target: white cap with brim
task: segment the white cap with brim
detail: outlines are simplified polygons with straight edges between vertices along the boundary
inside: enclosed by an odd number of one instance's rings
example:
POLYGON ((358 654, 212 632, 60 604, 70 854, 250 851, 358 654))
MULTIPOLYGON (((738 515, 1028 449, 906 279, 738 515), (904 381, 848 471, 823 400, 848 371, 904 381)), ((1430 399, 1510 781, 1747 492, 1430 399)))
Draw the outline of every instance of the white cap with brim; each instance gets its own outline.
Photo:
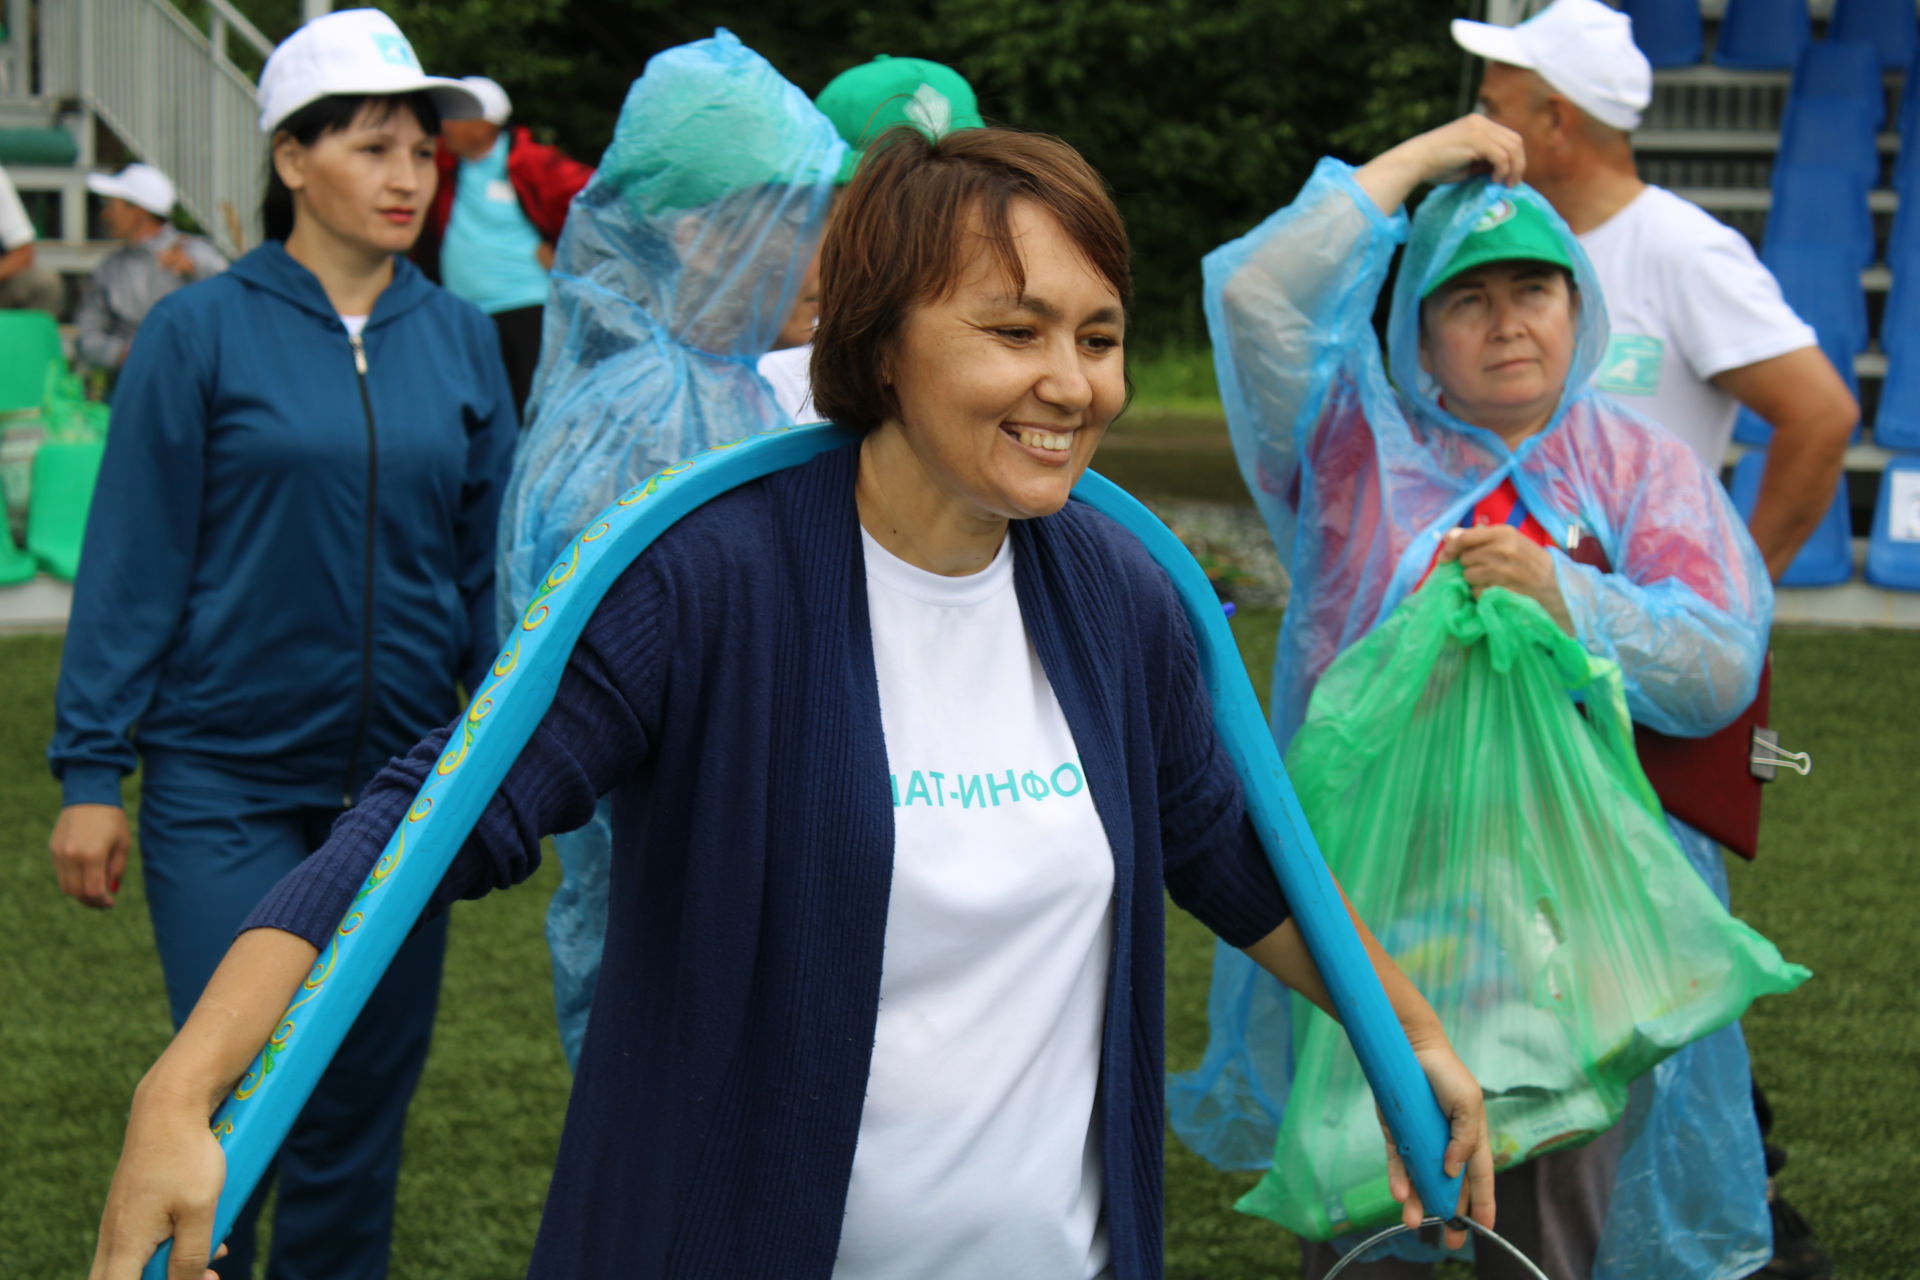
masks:
POLYGON ((88 174, 85 185, 89 191, 104 197, 122 199, 163 219, 169 218, 178 197, 175 186, 163 172, 149 165, 135 163, 127 166, 117 174, 88 174))
POLYGON ((1598 0, 1556 0, 1547 9, 1512 28, 1461 19, 1452 20, 1451 33, 1458 44, 1474 56, 1535 71, 1548 85, 1590 116, 1623 132, 1637 128, 1652 95, 1651 64, 1633 41, 1629 16, 1598 0))
POLYGON ((497 127, 504 126, 511 117, 512 108, 510 98, 502 87, 492 79, 482 76, 466 76, 460 81, 473 92, 481 105, 480 117, 488 123, 497 127))
POLYGON ((429 95, 444 118, 474 118, 482 115, 482 104, 472 90, 456 80, 425 75, 409 42, 389 16, 377 10, 364 8, 333 12, 307 22, 273 50, 259 81, 260 129, 268 135, 299 109, 327 96, 399 95, 423 92, 429 95))

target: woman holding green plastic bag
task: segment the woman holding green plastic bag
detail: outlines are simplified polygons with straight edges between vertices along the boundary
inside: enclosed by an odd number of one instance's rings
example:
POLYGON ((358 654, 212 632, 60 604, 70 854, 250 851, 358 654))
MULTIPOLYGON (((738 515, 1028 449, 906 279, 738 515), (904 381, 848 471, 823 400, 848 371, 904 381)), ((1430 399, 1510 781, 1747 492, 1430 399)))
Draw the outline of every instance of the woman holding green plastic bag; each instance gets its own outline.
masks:
MULTIPOLYGON (((1283 748, 1299 733, 1326 775, 1377 764, 1379 743, 1357 742, 1310 700, 1323 676, 1349 675, 1342 696, 1366 706, 1365 731, 1386 739, 1453 693, 1441 661, 1511 662, 1516 648, 1561 690, 1541 705, 1561 715, 1561 743, 1585 743, 1579 763, 1628 780, 1603 798, 1624 826, 1566 837, 1631 868, 1641 842, 1659 843, 1671 869, 1680 859, 1645 812, 1649 794, 1623 743, 1624 716, 1673 735, 1700 736, 1730 721, 1754 697, 1773 603, 1764 565, 1714 477, 1665 435, 1588 385, 1608 336, 1604 306, 1589 264, 1566 226, 1521 180, 1524 155, 1517 135, 1476 116, 1407 141, 1359 169, 1324 159, 1299 199, 1206 261, 1206 304, 1223 395, 1243 472, 1294 579, 1274 672, 1272 720, 1283 748), (1386 362, 1370 325, 1376 300, 1400 241, 1409 241, 1394 291, 1386 362), (1432 670, 1434 682, 1405 706, 1387 704, 1397 672, 1432 670), (1431 194, 1410 228, 1401 207, 1416 187, 1477 171, 1493 180, 1458 181, 1431 194), (1583 539, 1601 549, 1615 573, 1558 553, 1583 539), (1573 727, 1572 694, 1587 699, 1590 728, 1573 727), (1420 656, 1410 644, 1437 631, 1447 643, 1420 656)), ((1661 1062, 1636 1091, 1626 1119, 1583 1147, 1546 1156, 1502 1175, 1502 1231, 1560 1280, 1745 1276, 1768 1258, 1764 1174, 1738 1028, 1726 1027, 1661 1062)), ((1216 959, 1208 1056, 1169 1090, 1175 1129, 1216 1164, 1274 1168, 1261 1193, 1275 1192, 1294 1171, 1274 1157, 1276 1128, 1313 1120, 1288 1109, 1296 1072, 1316 1066, 1279 987, 1225 953, 1216 959)), ((1453 739, 1436 738, 1421 795, 1373 796, 1372 810, 1398 810, 1407 844, 1442 843, 1451 828, 1488 832, 1488 804, 1449 812, 1435 779, 1492 776, 1504 782, 1518 842, 1528 842, 1534 759, 1495 756, 1480 732, 1455 721, 1453 739)), ((1440 971, 1475 993, 1474 954, 1525 954, 1524 938, 1475 935, 1472 912, 1445 901, 1449 933, 1420 935, 1450 949, 1440 971)), ((1670 824, 1687 859, 1724 902, 1718 850, 1696 832, 1670 824)), ((1739 936, 1766 989, 1785 989, 1802 977, 1755 935, 1739 936)), ((1347 1275, 1425 1274, 1410 1263, 1362 1265, 1347 1275)), ((1308 1248, 1308 1275, 1325 1274, 1334 1252, 1308 1248)), ((1682 896, 1698 887, 1676 869, 1663 882, 1682 896)), ((1597 989, 1580 988, 1583 1003, 1605 1005, 1597 989)), ((1315 768, 1290 753, 1295 777, 1315 768)), ((1320 1224, 1338 1234, 1337 1211, 1320 1224)))

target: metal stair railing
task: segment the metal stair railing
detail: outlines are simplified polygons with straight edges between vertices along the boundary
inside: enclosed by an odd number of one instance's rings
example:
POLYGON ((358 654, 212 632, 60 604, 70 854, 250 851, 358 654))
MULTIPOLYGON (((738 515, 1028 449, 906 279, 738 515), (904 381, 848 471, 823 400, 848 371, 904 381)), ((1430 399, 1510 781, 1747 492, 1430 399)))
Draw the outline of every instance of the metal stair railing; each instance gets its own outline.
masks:
POLYGON ((164 0, 45 0, 40 9, 45 93, 50 97, 75 96, 145 161, 159 167, 175 181, 181 203, 227 255, 236 256, 261 238, 257 208, 268 150, 257 129, 258 105, 254 83, 227 55, 229 39, 237 39, 264 59, 274 46, 229 0, 201 0, 206 18, 204 29, 164 0))

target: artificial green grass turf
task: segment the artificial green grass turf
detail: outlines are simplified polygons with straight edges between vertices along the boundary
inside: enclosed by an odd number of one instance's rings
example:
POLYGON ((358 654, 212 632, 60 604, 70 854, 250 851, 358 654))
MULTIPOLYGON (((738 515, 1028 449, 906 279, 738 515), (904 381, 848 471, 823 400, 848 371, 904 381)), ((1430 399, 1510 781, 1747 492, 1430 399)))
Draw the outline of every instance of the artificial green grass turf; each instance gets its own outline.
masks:
MULTIPOLYGON (((1746 1024, 1792 1160, 1782 1186, 1815 1225, 1848 1280, 1906 1280, 1920 1274, 1920 1234, 1909 1225, 1905 1198, 1920 1171, 1909 1092, 1920 1077, 1920 1024, 1911 985, 1913 919, 1920 913, 1920 860, 1915 859, 1914 708, 1920 705, 1920 636, 1895 633, 1795 633, 1776 638, 1775 721, 1791 746, 1814 752, 1816 773, 1773 788, 1760 862, 1733 868, 1736 909, 1818 976, 1798 994, 1757 1005, 1746 1024)), ((83 1275, 132 1086, 168 1037, 165 1007, 135 864, 112 913, 88 913, 57 894, 44 849, 59 797, 42 764, 59 643, 57 636, 0 640, 0 986, 0 1275, 30 1277, 83 1275)), ((540 917, 557 875, 549 864, 527 887, 457 908, 435 1048, 411 1115, 395 1252, 395 1277, 517 1277, 525 1267, 557 1138, 568 1078, 552 1030, 540 917)), ((1234 1280, 1297 1276, 1294 1245, 1277 1227, 1227 1210, 1251 1176, 1218 1174, 1170 1142, 1167 1177, 1167 1270, 1170 1280, 1234 1280)), ((1177 1069, 1194 1065, 1202 1048, 1210 941, 1193 921, 1169 912, 1168 1062, 1177 1069)), ((1235 622, 1258 685, 1264 688, 1276 617, 1246 612, 1235 622)))

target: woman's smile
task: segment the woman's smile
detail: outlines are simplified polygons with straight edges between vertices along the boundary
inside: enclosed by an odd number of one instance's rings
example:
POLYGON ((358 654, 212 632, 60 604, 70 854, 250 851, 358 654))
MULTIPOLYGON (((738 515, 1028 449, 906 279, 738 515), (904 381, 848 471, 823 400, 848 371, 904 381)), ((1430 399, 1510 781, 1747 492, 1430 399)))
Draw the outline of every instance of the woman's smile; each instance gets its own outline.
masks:
POLYGON ((1067 465, 1077 428, 1060 429, 1015 422, 1002 423, 1001 431, 1032 459, 1042 465, 1055 467, 1067 465))

